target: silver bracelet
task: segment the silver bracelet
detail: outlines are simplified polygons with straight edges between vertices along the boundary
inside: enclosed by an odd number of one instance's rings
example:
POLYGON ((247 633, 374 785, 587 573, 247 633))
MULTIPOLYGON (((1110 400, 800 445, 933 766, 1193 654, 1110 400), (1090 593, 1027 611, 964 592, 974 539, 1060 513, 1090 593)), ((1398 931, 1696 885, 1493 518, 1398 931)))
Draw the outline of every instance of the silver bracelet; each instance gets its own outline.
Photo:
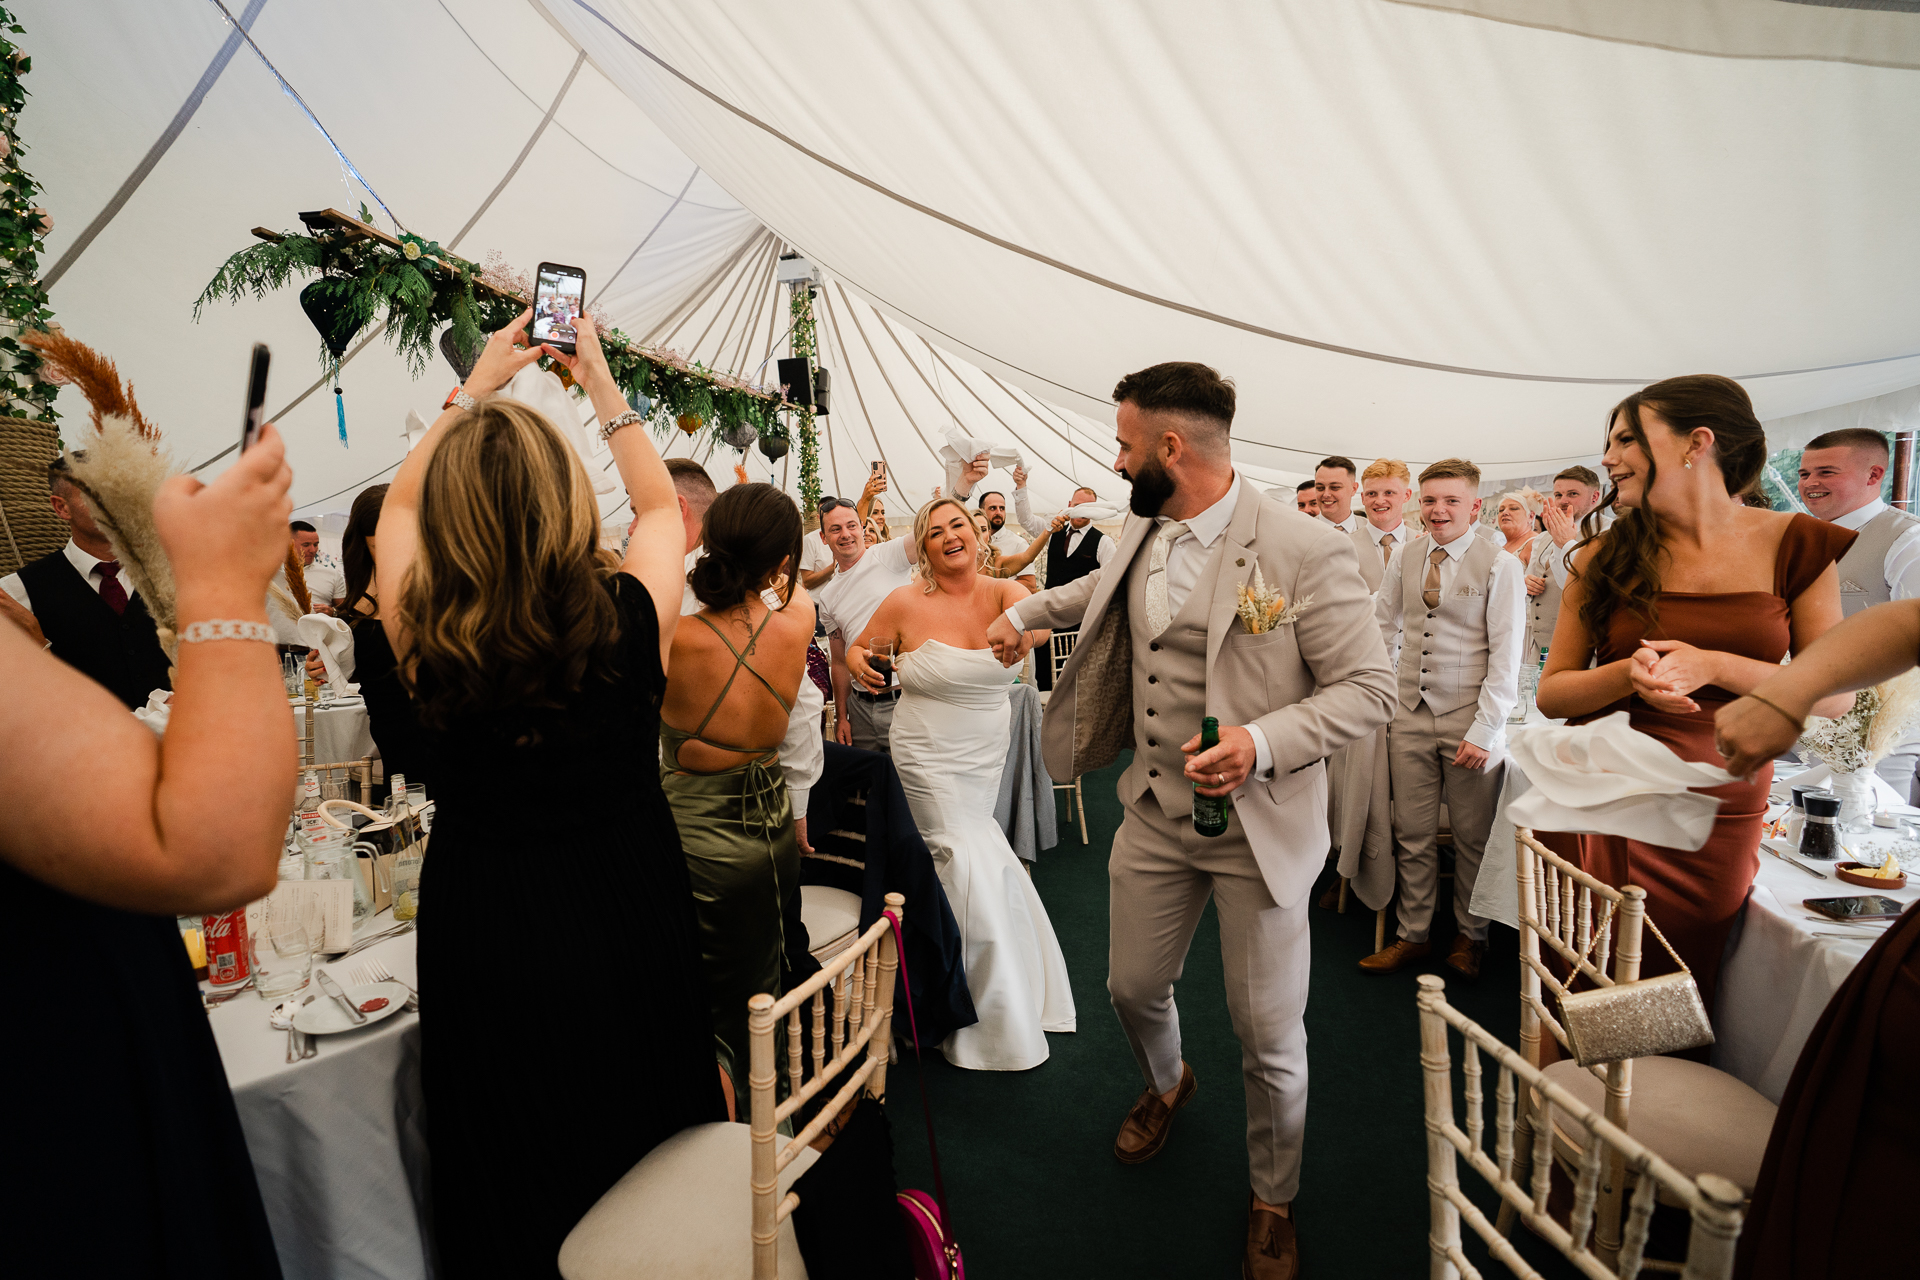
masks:
POLYGON ((185 627, 178 635, 182 642, 195 643, 217 640, 251 640, 272 644, 276 643, 272 628, 266 623, 246 621, 214 619, 194 622, 185 627))
POLYGON ((604 442, 609 441, 612 435, 619 430, 625 427, 644 420, 644 416, 636 410, 629 408, 602 426, 599 432, 600 439, 604 442))

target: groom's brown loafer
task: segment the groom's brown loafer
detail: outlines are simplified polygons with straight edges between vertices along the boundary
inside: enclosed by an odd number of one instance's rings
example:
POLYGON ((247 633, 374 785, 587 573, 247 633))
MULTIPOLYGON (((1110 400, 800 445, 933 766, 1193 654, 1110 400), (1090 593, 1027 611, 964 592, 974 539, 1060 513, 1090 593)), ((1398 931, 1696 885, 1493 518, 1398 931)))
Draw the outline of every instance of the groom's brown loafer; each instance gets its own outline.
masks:
POLYGON ((1296 1280, 1300 1272, 1300 1263, 1295 1225, 1292 1219, 1250 1204, 1248 1231, 1242 1265, 1243 1280, 1296 1280))
POLYGON ((1148 1160, 1163 1147, 1170 1133, 1173 1113, 1189 1101, 1197 1089, 1197 1082, 1190 1066, 1183 1062, 1181 1079, 1170 1106, 1149 1086, 1135 1103, 1124 1121, 1114 1147, 1114 1154, 1122 1163, 1137 1164, 1148 1160))

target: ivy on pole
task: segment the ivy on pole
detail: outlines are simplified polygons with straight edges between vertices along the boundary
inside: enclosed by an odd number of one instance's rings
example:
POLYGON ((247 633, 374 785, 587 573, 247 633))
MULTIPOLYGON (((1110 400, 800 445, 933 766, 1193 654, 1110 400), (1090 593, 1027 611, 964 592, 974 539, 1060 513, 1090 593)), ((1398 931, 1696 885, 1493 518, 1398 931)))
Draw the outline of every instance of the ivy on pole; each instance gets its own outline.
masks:
POLYGON ((54 403, 58 388, 38 377, 43 360, 18 340, 24 331, 49 327, 53 315, 39 276, 39 240, 52 229, 51 215, 34 201, 41 188, 20 164, 25 147, 18 138, 18 117, 28 95, 21 78, 31 71, 31 57, 8 37, 25 34, 10 11, 0 7, 0 413, 49 423, 57 419, 54 403))
MULTIPOLYGON (((808 360, 809 384, 816 382, 817 350, 814 315, 811 304, 813 292, 812 283, 802 280, 790 285, 791 348, 795 356, 808 360)), ((797 409, 800 462, 800 487, 803 513, 817 510, 820 494, 818 438, 815 431, 813 407, 809 396, 809 403, 797 409)))

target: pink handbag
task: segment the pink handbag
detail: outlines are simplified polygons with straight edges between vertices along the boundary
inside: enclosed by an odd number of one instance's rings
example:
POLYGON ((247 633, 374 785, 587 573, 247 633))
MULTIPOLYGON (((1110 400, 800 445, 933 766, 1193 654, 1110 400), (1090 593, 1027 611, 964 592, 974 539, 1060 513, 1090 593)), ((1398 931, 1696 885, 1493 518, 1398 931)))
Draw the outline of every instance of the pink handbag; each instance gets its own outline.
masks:
MULTIPOLYGON (((900 1191, 896 1196, 912 1261, 915 1280, 965 1280, 964 1262, 957 1241, 953 1236, 923 1071, 920 1076, 922 1105, 935 1184, 934 1198, 919 1190, 900 1191)), ((906 967, 904 940, 897 915, 889 911, 883 913, 892 924, 901 971, 901 988, 905 993, 917 1065, 921 1064, 920 1047, 906 967)))

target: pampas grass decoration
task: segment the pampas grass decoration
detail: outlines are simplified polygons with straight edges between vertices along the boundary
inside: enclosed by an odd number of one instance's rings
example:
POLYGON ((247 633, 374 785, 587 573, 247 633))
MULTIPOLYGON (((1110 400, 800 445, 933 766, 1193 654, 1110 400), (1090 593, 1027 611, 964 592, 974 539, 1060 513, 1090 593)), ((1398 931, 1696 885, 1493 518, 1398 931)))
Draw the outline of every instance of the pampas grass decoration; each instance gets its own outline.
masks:
POLYGON ((1866 745, 1870 760, 1876 763, 1894 751, 1920 716, 1920 668, 1874 687, 1879 703, 1866 734, 1866 745))
POLYGON ((142 413, 111 360, 65 334, 38 331, 21 336, 21 342, 37 351, 58 376, 79 387, 90 405, 94 434, 65 455, 70 474, 154 620, 161 646, 171 660, 177 658, 176 590, 173 572, 152 520, 153 501, 161 485, 178 470, 160 444, 160 432, 142 413))

